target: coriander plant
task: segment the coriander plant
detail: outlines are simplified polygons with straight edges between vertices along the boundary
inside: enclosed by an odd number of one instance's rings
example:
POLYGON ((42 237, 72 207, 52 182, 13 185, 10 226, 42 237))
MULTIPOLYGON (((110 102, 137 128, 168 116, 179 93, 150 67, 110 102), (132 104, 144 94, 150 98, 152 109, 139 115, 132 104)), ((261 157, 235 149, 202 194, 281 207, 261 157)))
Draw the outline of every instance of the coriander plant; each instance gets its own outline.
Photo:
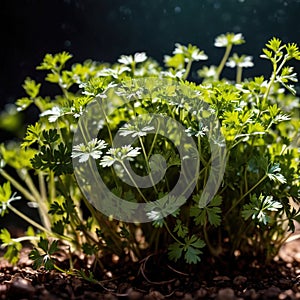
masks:
POLYGON ((40 111, 37 123, 28 126, 21 144, 11 141, 0 146, 0 174, 5 182, 0 188, 0 211, 2 216, 11 211, 23 218, 30 225, 24 237, 12 238, 7 229, 2 229, 0 235, 6 258, 15 263, 24 240, 32 242, 33 249, 30 255, 35 267, 55 268, 61 271, 56 259, 56 253, 68 247, 70 254, 70 272, 74 272, 71 253, 78 251, 94 258, 94 268, 104 268, 102 258, 112 254, 140 259, 151 253, 167 252, 170 260, 192 264, 200 262, 205 253, 217 259, 235 255, 250 256, 270 261, 293 230, 295 221, 300 221, 299 193, 299 102, 294 85, 298 79, 289 61, 300 60, 299 47, 293 43, 285 44, 277 38, 272 38, 263 50, 262 58, 270 62, 272 69, 270 77, 243 78, 243 69, 254 65, 251 56, 232 53, 232 48, 245 42, 242 34, 227 33, 216 38, 214 46, 225 48, 224 54, 217 66, 204 66, 203 62, 208 56, 196 46, 176 44, 173 54, 164 58, 165 69, 142 53, 121 56, 117 63, 110 65, 89 60, 71 65, 69 61, 72 57, 69 53, 47 54, 37 69, 46 72, 45 81, 57 85, 61 92, 54 97, 40 95, 41 84, 27 77, 23 86, 27 95, 15 102, 20 114, 33 104, 40 111), (36 222, 14 207, 14 201, 23 201, 39 211, 40 222, 36 222), (193 62, 199 66, 200 84, 188 80, 193 62), (225 67, 236 68, 236 78, 223 78, 222 73, 225 67), (147 220, 142 222, 135 208, 141 203, 147 220), (177 195, 171 192, 180 184, 177 195), (113 199, 123 199, 121 204, 113 199))

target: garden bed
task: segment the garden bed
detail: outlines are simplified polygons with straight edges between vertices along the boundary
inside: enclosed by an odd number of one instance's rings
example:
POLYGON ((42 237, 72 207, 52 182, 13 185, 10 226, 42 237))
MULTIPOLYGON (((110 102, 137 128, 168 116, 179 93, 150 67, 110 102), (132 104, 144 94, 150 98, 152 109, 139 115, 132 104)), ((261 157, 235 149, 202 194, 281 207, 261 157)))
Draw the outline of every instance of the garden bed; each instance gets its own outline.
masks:
MULTIPOLYGON (((141 262, 134 263, 124 262, 114 265, 105 273, 99 274, 98 283, 92 283, 78 277, 64 274, 57 271, 47 271, 43 269, 32 270, 32 261, 27 259, 29 250, 24 248, 18 265, 14 266, 2 259, 0 266, 0 299, 135 299, 247 299, 300 299, 300 238, 285 244, 282 248, 278 256, 268 267, 256 265, 255 263, 248 264, 246 260, 236 261, 226 265, 202 263, 189 274, 175 269, 175 265, 170 265, 166 262, 160 261, 160 266, 155 265, 159 258, 152 256, 141 262)), ((87 262, 78 260, 78 264, 83 266, 87 262)))

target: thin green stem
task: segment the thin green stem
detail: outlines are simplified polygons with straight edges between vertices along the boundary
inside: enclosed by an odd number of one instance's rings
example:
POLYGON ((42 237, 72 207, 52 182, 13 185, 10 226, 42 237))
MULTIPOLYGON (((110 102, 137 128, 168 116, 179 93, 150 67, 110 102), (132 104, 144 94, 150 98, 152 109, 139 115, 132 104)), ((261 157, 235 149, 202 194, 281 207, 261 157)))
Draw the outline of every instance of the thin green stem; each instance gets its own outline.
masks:
POLYGON ((242 200, 256 188, 269 176, 265 175, 257 182, 257 183, 244 194, 234 203, 226 213, 224 218, 239 204, 242 200))
POLYGON ((21 185, 5 171, 6 170, 0 169, 0 174, 14 186, 18 191, 22 193, 24 197, 33 202, 36 202, 36 200, 34 196, 27 190, 21 185))
POLYGON ((280 59, 276 60, 274 58, 273 63, 273 72, 267 87, 267 89, 264 95, 263 100, 263 104, 265 104, 269 95, 271 88, 275 81, 276 77, 279 73, 285 64, 288 58, 288 54, 287 56, 286 54, 278 68, 277 67, 277 63, 278 63, 280 59))
POLYGON ((42 201, 47 202, 47 192, 45 183, 44 176, 40 171, 38 174, 39 184, 40 192, 42 200, 42 201))
POLYGON ((230 43, 229 43, 226 48, 226 50, 222 59, 219 66, 218 67, 216 76, 216 80, 219 80, 220 76, 228 58, 232 48, 232 44, 230 43))
POLYGON ((120 162, 122 166, 132 182, 135 187, 139 193, 141 197, 142 197, 145 202, 149 202, 148 201, 143 194, 140 189, 131 175, 129 171, 125 165, 124 162, 120 161, 122 162, 120 162))
POLYGON ((8 202, 7 206, 10 210, 27 222, 41 231, 44 232, 50 236, 58 237, 58 238, 71 242, 74 240, 70 238, 69 237, 60 235, 55 233, 48 230, 44 227, 27 216, 14 207, 9 203, 8 202))
POLYGON ((49 179, 48 186, 49 196, 50 204, 54 202, 56 193, 56 189, 54 177, 54 172, 50 170, 49 175, 49 179))
POLYGON ((54 268, 62 273, 64 273, 68 275, 74 275, 74 272, 72 271, 67 271, 62 269, 55 264, 54 263, 54 268))
POLYGON ((29 190, 34 197, 37 202, 41 199, 41 196, 39 192, 36 188, 29 174, 26 169, 24 176, 24 179, 23 179, 27 186, 29 190))
POLYGON ((112 147, 114 147, 112 132, 111 131, 108 120, 106 113, 103 107, 103 106, 102 102, 100 105, 101 105, 101 109, 103 113, 106 125, 108 132, 112 147))
POLYGON ((242 80, 242 74, 243 68, 241 66, 237 66, 236 81, 237 84, 240 84, 242 80))
POLYGON ((244 175, 244 186, 245 192, 248 192, 248 187, 247 172, 247 166, 245 166, 244 175))
POLYGON ((53 236, 53 233, 49 231, 44 227, 33 220, 21 212, 10 204, 8 202, 7 206, 8 208, 24 220, 30 224, 43 232, 47 233, 48 235, 53 236))
POLYGON ((207 231, 207 225, 206 223, 203 227, 203 231, 204 237, 205 242, 211 254, 216 257, 219 255, 219 251, 213 247, 211 243, 210 242, 207 231))
POLYGON ((173 239, 179 244, 185 246, 185 243, 182 242, 176 238, 170 229, 166 221, 164 219, 163 223, 168 232, 173 239))
POLYGON ((273 65, 273 73, 269 82, 265 93, 263 97, 262 104, 262 108, 263 108, 265 103, 266 103, 267 100, 272 86, 275 80, 276 76, 276 65, 273 65))
MULTIPOLYGON (((47 203, 47 199, 42 197, 33 182, 30 175, 27 170, 25 172, 24 181, 32 194, 34 195, 36 201, 34 202, 38 203, 38 209, 41 220, 44 226, 49 230, 51 226, 51 224, 48 215, 48 208, 46 204, 47 203)), ((39 175, 41 174, 40 172, 39 175)), ((39 179, 40 181, 40 176, 39 179)))
POLYGON ((153 140, 149 151, 148 154, 147 159, 149 160, 150 157, 153 151, 157 138, 159 129, 160 129, 160 124, 158 120, 158 124, 156 132, 153 140))
POLYGON ((156 193, 158 194, 158 192, 154 182, 153 179, 151 172, 151 170, 147 154, 146 155, 146 151, 144 145, 144 144, 141 137, 139 135, 139 140, 142 150, 145 160, 147 169, 151 182, 152 185, 156 193))
POLYGON ((187 62, 186 70, 182 78, 184 80, 186 80, 190 72, 193 60, 191 59, 189 59, 188 64, 187 62))
POLYGON ((40 240, 40 237, 34 236, 21 236, 23 237, 13 238, 11 239, 15 242, 31 241, 34 240, 40 240))
POLYGON ((288 59, 288 55, 285 55, 285 56, 278 68, 276 72, 276 74, 277 76, 287 61, 288 59))

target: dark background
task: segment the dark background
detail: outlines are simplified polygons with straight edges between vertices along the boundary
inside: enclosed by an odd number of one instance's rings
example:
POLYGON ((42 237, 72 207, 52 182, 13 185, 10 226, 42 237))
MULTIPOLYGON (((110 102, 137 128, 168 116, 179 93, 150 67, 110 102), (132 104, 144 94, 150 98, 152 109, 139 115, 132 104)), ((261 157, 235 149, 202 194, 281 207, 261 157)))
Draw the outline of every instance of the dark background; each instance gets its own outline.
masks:
MULTIPOLYGON (((89 58, 99 61, 113 62, 122 54, 128 54, 140 51, 146 51, 148 55, 162 63, 164 54, 172 54, 175 42, 195 44, 205 51, 209 58, 204 64, 218 64, 225 49, 213 47, 214 40, 217 35, 228 32, 243 33, 247 44, 235 48, 234 51, 254 56, 255 68, 245 70, 245 76, 252 76, 262 73, 268 75, 270 71, 269 63, 259 58, 261 49, 268 40, 274 36, 281 38, 285 42, 295 42, 300 43, 300 0, 274 0, 270 1, 254 0, 130 0, 123 1, 112 0, 0 0, 0 111, 6 103, 10 103, 25 95, 21 87, 26 76, 30 76, 41 82, 44 74, 34 69, 40 63, 46 53, 56 53, 65 50, 75 55, 71 62, 81 62, 89 58)), ((300 70, 299 61, 296 68, 300 70)))

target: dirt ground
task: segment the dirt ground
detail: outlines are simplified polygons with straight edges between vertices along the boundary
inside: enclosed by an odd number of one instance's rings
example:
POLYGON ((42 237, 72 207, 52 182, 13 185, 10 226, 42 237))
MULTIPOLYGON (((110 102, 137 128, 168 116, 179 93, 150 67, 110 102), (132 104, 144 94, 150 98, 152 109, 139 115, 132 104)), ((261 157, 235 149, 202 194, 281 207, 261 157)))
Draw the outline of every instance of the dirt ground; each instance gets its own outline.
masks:
MULTIPOLYGON (((129 299, 133 300, 140 299, 213 299, 221 300, 246 299, 300 299, 300 237, 295 236, 295 239, 285 244, 272 264, 265 269, 254 263, 247 265, 245 261, 232 263, 225 266, 203 263, 197 268, 188 273, 178 270, 175 265, 170 265, 163 256, 159 259, 154 256, 150 256, 140 262, 135 263, 123 262, 111 267, 101 274, 97 274, 97 282, 93 283, 79 278, 55 271, 50 272, 42 269, 36 270, 31 269, 32 262, 27 257, 29 249, 25 249, 17 266, 12 266, 1 257, 0 264, 0 299, 39 299, 43 300, 66 299, 129 299)), ((85 262, 81 261, 81 265, 85 262)))

